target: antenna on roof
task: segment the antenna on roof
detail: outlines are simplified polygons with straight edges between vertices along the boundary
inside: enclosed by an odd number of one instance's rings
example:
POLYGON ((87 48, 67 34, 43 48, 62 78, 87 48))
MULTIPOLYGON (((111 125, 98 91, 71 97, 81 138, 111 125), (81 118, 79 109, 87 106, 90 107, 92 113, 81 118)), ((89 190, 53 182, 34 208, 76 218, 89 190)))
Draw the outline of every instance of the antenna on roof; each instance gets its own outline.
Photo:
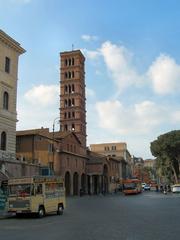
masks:
POLYGON ((74 44, 72 44, 72 52, 74 49, 74 44))

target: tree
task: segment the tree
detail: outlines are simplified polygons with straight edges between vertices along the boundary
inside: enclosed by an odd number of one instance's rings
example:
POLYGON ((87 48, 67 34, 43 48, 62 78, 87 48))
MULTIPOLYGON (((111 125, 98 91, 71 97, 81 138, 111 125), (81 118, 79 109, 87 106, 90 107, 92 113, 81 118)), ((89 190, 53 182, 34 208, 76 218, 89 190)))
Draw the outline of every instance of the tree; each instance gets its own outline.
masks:
POLYGON ((150 147, 152 155, 156 157, 156 164, 162 175, 170 179, 172 174, 174 178, 176 183, 178 182, 180 173, 180 167, 179 169, 180 161, 180 130, 175 130, 170 132, 169 132, 159 136, 156 141, 151 142, 151 146, 150 147))

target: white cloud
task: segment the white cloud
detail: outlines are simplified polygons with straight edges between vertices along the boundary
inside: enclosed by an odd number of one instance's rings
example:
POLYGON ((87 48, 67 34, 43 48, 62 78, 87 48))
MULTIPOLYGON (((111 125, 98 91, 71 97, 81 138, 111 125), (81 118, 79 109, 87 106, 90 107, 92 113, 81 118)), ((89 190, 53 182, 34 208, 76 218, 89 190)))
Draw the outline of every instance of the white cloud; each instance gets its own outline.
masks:
POLYGON ((127 49, 123 46, 118 46, 108 41, 103 43, 100 49, 100 51, 103 57, 107 67, 110 72, 115 83, 118 88, 119 92, 121 92, 126 88, 130 86, 135 84, 135 85, 139 84, 142 79, 142 76, 140 76, 135 68, 132 64, 132 53, 127 49))
POLYGON ((43 107, 54 105, 58 100, 59 94, 59 86, 57 85, 38 85, 40 86, 35 86, 31 89, 25 93, 25 99, 30 103, 34 105, 39 105, 43 107))
POLYGON ((109 75, 114 82, 117 87, 118 94, 122 92, 126 89, 131 86, 140 87, 147 86, 151 87, 152 84, 153 89, 156 94, 170 94, 180 90, 180 67, 173 58, 164 54, 160 54, 160 56, 155 59, 149 67, 143 74, 139 74, 133 62, 133 53, 128 49, 122 45, 118 45, 114 44, 109 41, 105 41, 99 49, 92 51, 85 49, 83 51, 87 57, 92 60, 97 60, 100 56, 103 57, 105 63, 107 68, 110 73, 109 75))
POLYGON ((89 41, 94 41, 98 40, 98 37, 97 36, 84 34, 84 35, 81 36, 81 37, 84 41, 91 42, 89 41))
POLYGON ((172 58, 166 55, 161 54, 154 62, 153 62, 148 71, 147 74, 152 82, 154 91, 158 94, 167 94, 172 93, 175 91, 180 90, 180 65, 176 64, 175 60, 172 58))
POLYGON ((166 114, 166 110, 161 107, 157 106, 154 102, 148 101, 144 101, 140 103, 131 106, 127 108, 123 106, 121 102, 117 100, 113 101, 109 101, 101 102, 96 103, 96 107, 97 113, 99 117, 99 123, 100 127, 109 130, 113 131, 113 133, 118 134, 125 134, 136 135, 149 133, 153 129, 161 124, 164 120, 168 122, 168 118, 166 114))
POLYGON ((82 51, 86 56, 88 58, 92 60, 95 60, 101 55, 99 51, 91 51, 86 49, 82 49, 82 51))
POLYGON ((59 86, 57 85, 38 85, 40 86, 35 86, 31 89, 25 93, 26 94, 22 97, 18 98, 18 121, 17 128, 18 130, 25 129, 29 129, 45 127, 52 128, 53 121, 58 115, 59 117, 59 86))

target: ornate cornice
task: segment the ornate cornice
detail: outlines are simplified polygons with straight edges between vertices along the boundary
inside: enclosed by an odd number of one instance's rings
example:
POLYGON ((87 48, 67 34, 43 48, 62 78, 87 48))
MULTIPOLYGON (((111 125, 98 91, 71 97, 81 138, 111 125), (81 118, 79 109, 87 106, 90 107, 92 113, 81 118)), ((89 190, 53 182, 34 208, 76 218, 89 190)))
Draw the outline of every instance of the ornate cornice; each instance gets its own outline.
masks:
POLYGON ((25 49, 22 48, 18 42, 17 42, 3 31, 0 29, 0 41, 4 42, 5 44, 12 48, 17 52, 20 54, 22 54, 26 52, 25 49))

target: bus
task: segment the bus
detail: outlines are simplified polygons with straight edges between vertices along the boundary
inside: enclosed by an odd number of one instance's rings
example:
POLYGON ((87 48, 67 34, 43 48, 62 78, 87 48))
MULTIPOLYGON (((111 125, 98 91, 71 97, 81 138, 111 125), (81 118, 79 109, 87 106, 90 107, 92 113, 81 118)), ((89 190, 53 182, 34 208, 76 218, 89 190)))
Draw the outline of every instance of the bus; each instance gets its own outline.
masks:
POLYGON ((8 196, 7 207, 9 213, 15 213, 16 215, 25 214, 35 213, 40 218, 45 216, 46 214, 55 212, 59 215, 62 215, 64 210, 66 206, 65 195, 64 182, 61 177, 53 176, 36 176, 32 177, 14 178, 8 180, 8 196))
POLYGON ((137 194, 142 192, 142 190, 141 181, 138 179, 125 179, 127 180, 123 180, 123 192, 125 195, 132 194, 137 194))

